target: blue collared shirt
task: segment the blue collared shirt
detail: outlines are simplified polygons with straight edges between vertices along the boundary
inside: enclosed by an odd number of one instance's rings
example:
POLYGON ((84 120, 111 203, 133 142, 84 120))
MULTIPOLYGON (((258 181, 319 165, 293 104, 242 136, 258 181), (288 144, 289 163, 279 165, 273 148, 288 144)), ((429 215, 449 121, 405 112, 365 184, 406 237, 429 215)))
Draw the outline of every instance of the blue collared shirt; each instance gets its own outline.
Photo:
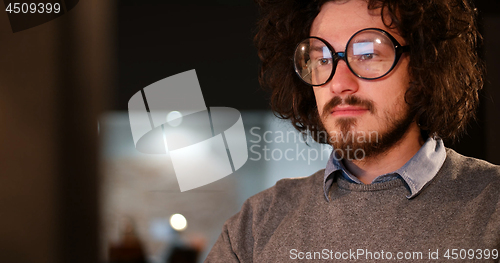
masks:
MULTIPOLYGON (((381 175, 374 179, 372 183, 379 183, 389 181, 401 177, 409 188, 411 194, 406 197, 411 198, 417 195, 429 181, 433 179, 442 166, 446 158, 446 151, 442 139, 429 137, 422 147, 419 150, 405 165, 393 172, 381 175)), ((325 196, 329 202, 328 191, 332 185, 335 178, 334 174, 336 171, 340 171, 343 177, 354 183, 362 184, 362 182, 354 176, 346 169, 341 161, 334 155, 334 151, 332 151, 325 170, 324 181, 324 190, 325 196)))

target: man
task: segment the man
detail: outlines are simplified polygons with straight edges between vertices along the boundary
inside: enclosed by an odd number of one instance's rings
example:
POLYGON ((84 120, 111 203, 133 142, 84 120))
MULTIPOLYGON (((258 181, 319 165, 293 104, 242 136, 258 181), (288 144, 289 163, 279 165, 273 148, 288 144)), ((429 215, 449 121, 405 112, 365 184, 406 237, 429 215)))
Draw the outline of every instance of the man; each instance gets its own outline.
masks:
POLYGON ((263 14, 256 40, 262 62, 261 83, 273 90, 272 107, 281 117, 290 119, 297 129, 312 136, 317 141, 330 144, 335 148, 325 169, 305 178, 280 180, 275 186, 248 199, 239 213, 226 222, 221 235, 207 258, 207 262, 288 262, 301 259, 310 260, 378 261, 393 260, 439 260, 457 259, 498 263, 500 246, 500 168, 484 161, 465 157, 444 146, 442 139, 456 139, 473 116, 478 102, 478 91, 482 85, 482 69, 477 56, 476 41, 480 38, 474 22, 475 10, 468 1, 452 0, 365 1, 361 0, 339 1, 263 1, 261 5, 263 14))

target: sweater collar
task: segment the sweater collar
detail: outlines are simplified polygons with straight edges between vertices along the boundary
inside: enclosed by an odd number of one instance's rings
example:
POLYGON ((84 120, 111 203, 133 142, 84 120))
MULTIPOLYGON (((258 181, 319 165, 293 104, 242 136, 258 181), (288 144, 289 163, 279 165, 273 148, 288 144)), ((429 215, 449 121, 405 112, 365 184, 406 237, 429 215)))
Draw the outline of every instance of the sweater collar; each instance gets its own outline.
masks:
MULTIPOLYGON (((399 177, 403 179, 410 191, 410 195, 407 196, 408 199, 415 197, 423 188, 428 182, 432 180, 442 166, 446 158, 446 151, 442 139, 429 137, 422 147, 419 150, 408 162, 394 172, 378 176, 372 183, 381 183, 399 177)), ((335 151, 332 151, 325 170, 324 179, 324 193, 327 200, 329 201, 328 192, 334 181, 335 174, 341 174, 344 178, 353 183, 362 184, 359 180, 348 171, 340 160, 334 155, 335 151)))

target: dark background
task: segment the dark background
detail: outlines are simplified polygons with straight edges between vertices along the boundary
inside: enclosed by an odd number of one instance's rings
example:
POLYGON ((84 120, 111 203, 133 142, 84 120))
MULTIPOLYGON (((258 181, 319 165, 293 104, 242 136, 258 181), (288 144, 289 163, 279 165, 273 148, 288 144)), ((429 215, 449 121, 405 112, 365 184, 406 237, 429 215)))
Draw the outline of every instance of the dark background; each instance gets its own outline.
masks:
POLYGON ((243 110, 268 108, 265 93, 260 89, 257 79, 259 61, 252 41, 257 17, 257 7, 251 0, 223 1, 195 1, 177 2, 153 1, 123 0, 118 2, 118 27, 117 38, 118 84, 113 109, 126 111, 128 100, 140 89, 163 78, 192 69, 196 70, 207 106, 225 106, 243 110))

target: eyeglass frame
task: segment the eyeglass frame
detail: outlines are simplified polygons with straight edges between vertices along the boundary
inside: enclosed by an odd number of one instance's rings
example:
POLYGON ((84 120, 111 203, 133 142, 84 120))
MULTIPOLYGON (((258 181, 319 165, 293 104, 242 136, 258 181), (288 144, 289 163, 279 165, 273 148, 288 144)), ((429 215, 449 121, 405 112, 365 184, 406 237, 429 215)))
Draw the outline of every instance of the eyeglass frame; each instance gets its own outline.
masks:
POLYGON ((342 52, 337 52, 333 53, 335 50, 329 42, 319 37, 313 36, 308 37, 300 41, 297 45, 294 52, 294 58, 293 58, 295 73, 299 76, 300 80, 307 84, 307 85, 315 87, 324 85, 330 81, 333 77, 335 73, 337 64, 339 60, 344 60, 350 71, 357 77, 366 80, 373 80, 381 78, 389 74, 395 67, 399 61, 403 53, 411 51, 409 45, 402 46, 389 32, 379 28, 366 28, 358 31, 353 34, 349 39, 346 44, 346 49, 342 52), (394 61, 391 67, 387 72, 382 75, 378 77, 373 78, 369 78, 363 77, 356 73, 350 66, 346 56, 346 50, 349 45, 350 41, 359 33, 368 30, 373 30, 378 31, 385 35, 390 39, 394 46, 395 52, 395 56, 394 61), (324 43, 328 48, 333 58, 335 63, 332 68, 329 78, 323 83, 314 85, 307 82, 303 79, 296 66, 295 55, 297 51, 300 44, 305 40, 313 38, 317 39, 324 43))

